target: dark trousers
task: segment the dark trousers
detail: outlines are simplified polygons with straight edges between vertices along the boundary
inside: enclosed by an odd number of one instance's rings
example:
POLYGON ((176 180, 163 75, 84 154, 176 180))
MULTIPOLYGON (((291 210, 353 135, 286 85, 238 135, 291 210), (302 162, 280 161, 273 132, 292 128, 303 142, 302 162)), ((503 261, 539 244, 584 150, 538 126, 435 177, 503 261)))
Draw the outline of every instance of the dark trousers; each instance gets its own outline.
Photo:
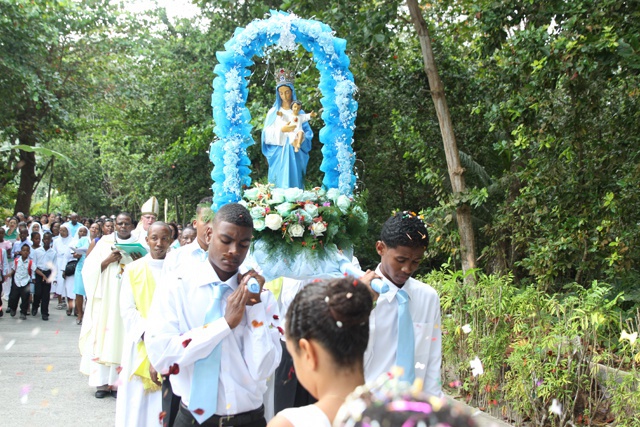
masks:
POLYGON ((162 410, 165 414, 163 421, 163 427, 173 427, 175 422, 176 417, 179 411, 181 398, 173 393, 172 387, 168 376, 163 376, 162 389, 162 410))
POLYGON ((247 423, 239 424, 228 423, 224 422, 221 425, 218 417, 214 416, 206 420, 201 425, 197 422, 190 411, 182 404, 180 404, 179 411, 175 420, 174 427, 189 427, 198 426, 209 427, 230 426, 253 427, 266 427, 267 423, 264 417, 260 419, 247 423))
MULTIPOLYGON (((42 307, 41 311, 42 315, 49 315, 49 306, 51 287, 51 283, 49 283, 44 279, 40 276, 36 274, 35 283, 35 289, 34 294, 33 305, 32 310, 38 310, 40 303, 42 307)), ((50 270, 40 270, 46 277, 50 276, 51 272, 50 270)))
POLYGON ((292 357, 287 350, 285 342, 281 341, 283 350, 280 364, 276 370, 274 381, 274 413, 276 414, 281 411, 288 408, 306 406, 318 402, 298 381, 294 370, 292 357))
POLYGON ((18 287, 15 283, 14 277, 12 280, 12 284, 9 299, 9 310, 17 310, 18 302, 21 298, 20 311, 22 314, 27 315, 28 310, 29 306, 30 292, 30 288, 29 284, 22 287, 18 287))

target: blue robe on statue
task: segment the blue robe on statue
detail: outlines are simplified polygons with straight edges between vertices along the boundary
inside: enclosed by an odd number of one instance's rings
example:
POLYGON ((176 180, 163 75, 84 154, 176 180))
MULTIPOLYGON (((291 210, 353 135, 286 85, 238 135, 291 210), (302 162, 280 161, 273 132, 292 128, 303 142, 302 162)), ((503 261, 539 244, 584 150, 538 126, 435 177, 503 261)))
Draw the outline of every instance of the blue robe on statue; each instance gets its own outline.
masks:
MULTIPOLYGON (((292 116, 291 110, 285 110, 281 107, 282 103, 277 88, 284 86, 290 87, 292 94, 292 101, 296 99, 295 90, 290 82, 276 86, 276 100, 273 107, 269 111, 265 120, 262 135, 262 153, 267 159, 269 167, 268 172, 268 181, 278 188, 299 188, 304 189, 304 181, 309 155, 312 145, 313 132, 308 122, 303 123, 302 127, 305 137, 300 146, 299 151, 296 153, 292 144, 295 138, 295 132, 282 132, 281 128, 288 123, 286 116, 292 116), (284 112, 283 117, 277 115, 278 110, 284 112)), ((298 114, 304 114, 303 110, 298 114)))

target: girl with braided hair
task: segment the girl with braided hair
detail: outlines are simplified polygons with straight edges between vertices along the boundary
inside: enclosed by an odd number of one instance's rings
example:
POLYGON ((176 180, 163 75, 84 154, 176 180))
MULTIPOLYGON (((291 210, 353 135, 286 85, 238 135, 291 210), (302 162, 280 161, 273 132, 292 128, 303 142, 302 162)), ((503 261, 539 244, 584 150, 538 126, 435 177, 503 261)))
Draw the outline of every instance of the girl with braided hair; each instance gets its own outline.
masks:
POLYGON ((299 382, 318 400, 315 404, 296 408, 289 408, 280 412, 271 421, 267 427, 330 427, 339 409, 346 397, 358 386, 364 384, 363 355, 369 339, 369 315, 373 307, 372 296, 368 287, 351 276, 327 281, 314 282, 306 286, 297 294, 288 310, 286 318, 286 329, 287 347, 293 359, 294 368, 299 382))

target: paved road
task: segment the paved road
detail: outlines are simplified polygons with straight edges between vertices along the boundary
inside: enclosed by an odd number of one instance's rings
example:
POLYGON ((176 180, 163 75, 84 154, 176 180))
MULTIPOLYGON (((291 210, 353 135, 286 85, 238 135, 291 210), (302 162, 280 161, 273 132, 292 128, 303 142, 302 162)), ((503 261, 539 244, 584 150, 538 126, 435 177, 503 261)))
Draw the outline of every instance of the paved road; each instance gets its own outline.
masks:
MULTIPOLYGON (((0 320, 0 400, 2 404, 2 419, 9 422, 10 427, 73 427, 78 426, 105 427, 114 425, 116 399, 112 398, 97 399, 93 396, 95 390, 87 385, 87 378, 79 372, 80 355, 78 348, 78 339, 80 328, 75 322, 75 317, 67 317, 65 310, 55 310, 57 301, 52 300, 50 307, 50 320, 46 322, 41 320, 40 315, 33 317, 28 315, 27 320, 19 320, 19 313, 12 319, 7 312, 0 320)), ((509 427, 509 425, 469 407, 480 427, 496 426, 501 427, 509 427)), ((7 309, 7 302, 3 300, 3 309, 7 309)))
MULTIPOLYGON (((39 315, 35 317, 28 316, 26 320, 19 320, 19 313, 12 319, 7 312, 0 320, 0 399, 2 403, 2 419, 13 427, 52 427, 63 426, 67 427, 82 426, 100 427, 113 426, 115 415, 115 398, 95 399, 94 390, 87 385, 87 378, 79 372, 80 355, 78 348, 78 339, 80 328, 75 322, 75 316, 67 317, 65 310, 56 310, 57 301, 52 300, 50 306, 50 321, 44 322, 39 315)), ((7 309, 7 302, 3 300, 3 309, 7 309)))

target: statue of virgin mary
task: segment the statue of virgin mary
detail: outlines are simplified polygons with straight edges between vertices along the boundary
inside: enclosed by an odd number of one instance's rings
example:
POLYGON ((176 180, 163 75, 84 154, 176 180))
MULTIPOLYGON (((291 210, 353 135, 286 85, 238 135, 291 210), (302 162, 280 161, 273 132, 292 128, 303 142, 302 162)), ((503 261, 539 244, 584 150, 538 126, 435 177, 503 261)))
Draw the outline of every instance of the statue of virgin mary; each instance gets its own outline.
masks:
MULTIPOLYGON (((296 152, 292 144, 296 136, 294 131, 296 126, 289 123, 287 117, 291 117, 291 105, 293 101, 297 100, 293 83, 293 74, 281 68, 276 77, 276 98, 273 106, 267 114, 262 133, 262 152, 268 160, 268 181, 278 188, 296 188, 304 189, 304 181, 309 155, 312 145, 313 132, 307 121, 301 125, 304 133, 304 139, 301 143, 299 150, 296 152)), ((299 112, 304 115, 304 110, 299 112)))

